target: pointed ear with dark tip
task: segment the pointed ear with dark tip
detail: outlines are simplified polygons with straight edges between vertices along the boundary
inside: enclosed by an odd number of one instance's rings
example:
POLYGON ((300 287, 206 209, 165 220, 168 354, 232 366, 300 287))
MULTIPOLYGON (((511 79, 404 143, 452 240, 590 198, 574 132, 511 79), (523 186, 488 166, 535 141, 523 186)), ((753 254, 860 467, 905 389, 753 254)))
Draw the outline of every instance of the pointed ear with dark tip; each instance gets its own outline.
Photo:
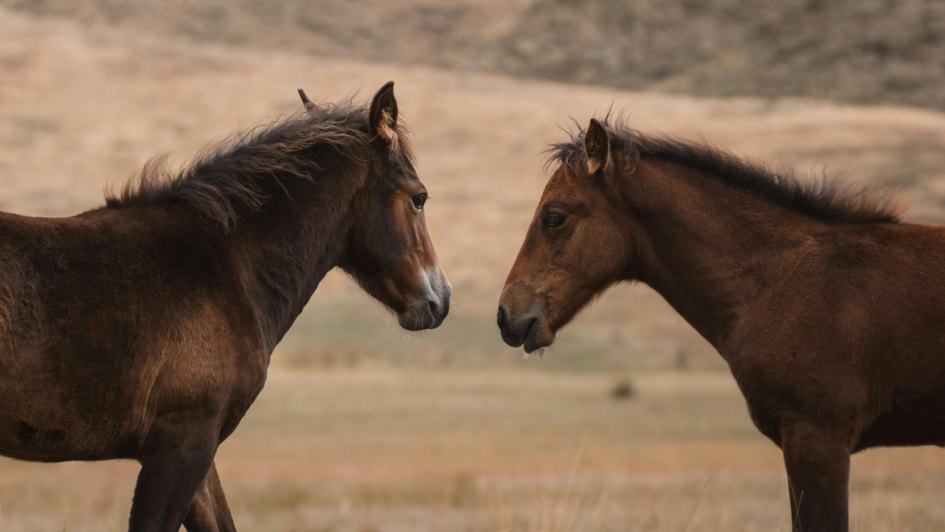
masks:
POLYGON ((597 119, 591 119, 586 131, 584 141, 585 149, 587 157, 587 166, 588 174, 592 176, 597 175, 602 169, 606 169, 609 165, 611 156, 609 135, 605 127, 597 119))
POLYGON ((310 112, 316 111, 318 108, 307 96, 303 89, 299 88, 298 91, 299 95, 306 110, 310 112))
POLYGON ((393 143, 397 141, 396 128, 398 113, 397 103, 393 93, 394 82, 390 81, 383 86, 374 97, 370 109, 370 128, 379 136, 393 143))

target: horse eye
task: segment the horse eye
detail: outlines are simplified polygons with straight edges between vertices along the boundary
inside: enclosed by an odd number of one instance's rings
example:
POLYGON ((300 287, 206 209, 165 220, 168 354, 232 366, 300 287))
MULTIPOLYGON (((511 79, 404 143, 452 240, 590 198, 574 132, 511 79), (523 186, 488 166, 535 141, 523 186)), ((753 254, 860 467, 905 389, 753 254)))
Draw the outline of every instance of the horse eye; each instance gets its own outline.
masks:
POLYGON ((420 193, 413 197, 412 200, 413 205, 418 211, 422 210, 429 196, 425 193, 420 193))
POLYGON ((554 229, 559 227, 565 222, 566 216, 562 214, 554 213, 548 213, 544 215, 542 222, 545 227, 554 229))

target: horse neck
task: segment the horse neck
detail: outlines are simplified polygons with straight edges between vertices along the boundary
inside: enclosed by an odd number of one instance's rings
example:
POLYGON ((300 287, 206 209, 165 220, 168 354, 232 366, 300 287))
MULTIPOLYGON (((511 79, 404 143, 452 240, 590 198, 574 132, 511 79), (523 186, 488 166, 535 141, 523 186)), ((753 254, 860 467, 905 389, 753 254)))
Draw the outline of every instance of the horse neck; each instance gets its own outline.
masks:
MULTIPOLYGON (((275 347, 295 321, 325 275, 342 261, 351 220, 352 201, 364 181, 364 170, 354 165, 354 169, 316 178, 316 183, 290 178, 281 180, 281 185, 272 191, 269 202, 259 211, 243 217, 228 238, 236 253, 247 293, 260 319, 269 352, 275 347)), ((325 168, 345 166, 325 164, 325 168)))
POLYGON ((673 164, 643 160, 633 176, 626 178, 625 196, 637 204, 632 208, 631 232, 636 255, 631 277, 641 280, 656 290, 705 338, 724 356, 733 341, 740 321, 751 314, 747 310, 766 290, 779 286, 795 272, 800 259, 816 247, 815 234, 825 228, 823 224, 806 216, 769 203, 751 193, 726 184, 719 179, 673 164))

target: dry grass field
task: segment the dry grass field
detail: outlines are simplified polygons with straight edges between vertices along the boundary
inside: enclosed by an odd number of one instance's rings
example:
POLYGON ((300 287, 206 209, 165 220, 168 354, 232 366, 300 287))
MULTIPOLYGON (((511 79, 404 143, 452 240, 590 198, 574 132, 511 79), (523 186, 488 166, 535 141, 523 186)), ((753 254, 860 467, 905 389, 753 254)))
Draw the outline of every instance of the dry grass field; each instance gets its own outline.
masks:
MULTIPOLYGON (((179 163, 208 142, 297 109, 296 87, 304 87, 312 98, 332 100, 355 92, 364 99, 388 79, 394 79, 401 112, 414 130, 421 174, 431 193, 427 220, 443 266, 454 284, 455 310, 442 329, 410 336, 341 274, 330 275, 275 356, 268 386, 237 432, 222 447, 218 463, 238 523, 245 530, 458 531, 790 530, 787 492, 779 451, 752 428, 742 399, 723 363, 658 296, 641 286, 618 286, 574 322, 542 360, 525 360, 502 344, 493 323, 495 302, 545 179, 541 147, 564 136, 557 127, 614 108, 626 112, 635 128, 705 139, 775 166, 785 164, 900 190, 914 221, 945 222, 945 114, 917 109, 843 106, 798 99, 703 99, 534 81, 417 66, 375 64, 192 40, 0 10, 0 209, 35 215, 70 215, 102 204, 104 186, 120 184, 154 154, 167 153, 179 163), (616 401, 610 392, 623 379, 633 384, 631 397, 616 401)), ((132 463, 42 465, 4 460, 0 462, 0 530, 119 530, 125 525, 136 468, 132 463)), ((855 530, 931 530, 945 528, 945 454, 936 448, 873 450, 854 458, 851 513, 855 530)))
MULTIPOLYGON (((785 482, 778 451, 758 436, 745 415, 742 400, 725 373, 649 372, 635 380, 635 396, 618 402, 608 393, 614 382, 610 375, 579 375, 529 371, 277 370, 237 433, 222 448, 217 460, 237 522, 245 530, 312 531, 521 531, 790 530, 785 482)), ((0 463, 0 496, 3 530, 95 531, 120 530, 126 521, 136 468, 132 463, 73 463, 46 465, 6 461, 0 463)), ((855 530, 923 531, 940 529, 945 520, 940 498, 945 476, 940 449, 878 450, 854 458, 852 513, 855 530)))

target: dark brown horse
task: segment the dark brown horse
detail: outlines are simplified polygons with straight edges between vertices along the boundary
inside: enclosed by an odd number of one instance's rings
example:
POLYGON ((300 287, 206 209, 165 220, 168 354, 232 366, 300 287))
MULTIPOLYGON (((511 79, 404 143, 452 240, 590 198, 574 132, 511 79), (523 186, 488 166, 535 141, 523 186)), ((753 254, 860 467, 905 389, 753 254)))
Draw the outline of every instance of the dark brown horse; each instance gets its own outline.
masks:
POLYGON ((232 433, 263 387, 271 354, 328 271, 338 266, 353 276, 366 291, 397 313, 401 325, 409 331, 437 327, 449 312, 450 286, 440 271, 424 222, 425 189, 416 175, 406 133, 399 124, 392 83, 386 84, 367 107, 346 103, 318 107, 303 96, 307 111, 246 134, 204 154, 177 175, 152 162, 105 207, 68 218, 36 218, 0 213, 0 453, 19 459, 41 461, 137 459, 141 465, 129 519, 133 531, 177 531, 182 523, 192 532, 235 529, 213 461, 218 445, 232 433))
POLYGON ((570 142, 552 147, 552 160, 556 165, 502 293, 497 320, 505 342, 530 352, 552 344, 557 331, 594 297, 619 281, 640 280, 659 292, 725 359, 747 401, 749 412, 757 428, 781 448, 788 474, 794 530, 839 531, 847 529, 850 454, 874 446, 945 444, 945 229, 902 223, 884 202, 831 185, 806 185, 789 175, 779 175, 712 148, 668 138, 653 138, 614 123, 592 120, 586 131, 579 131, 570 142))

